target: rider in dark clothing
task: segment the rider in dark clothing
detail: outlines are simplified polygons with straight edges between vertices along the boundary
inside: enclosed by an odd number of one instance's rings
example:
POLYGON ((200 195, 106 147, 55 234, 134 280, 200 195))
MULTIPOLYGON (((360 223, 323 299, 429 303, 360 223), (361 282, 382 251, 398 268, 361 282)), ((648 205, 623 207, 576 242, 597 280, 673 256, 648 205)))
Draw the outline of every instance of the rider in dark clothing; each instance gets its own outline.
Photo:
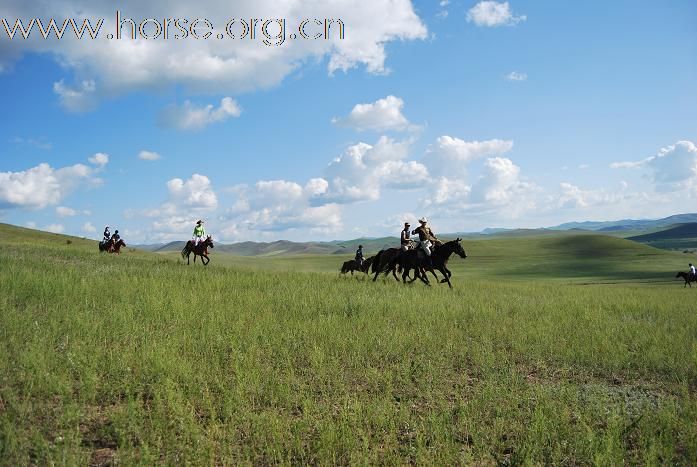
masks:
POLYGON ((358 264, 358 265, 362 267, 363 265, 364 259, 363 250, 363 246, 359 245, 357 252, 356 250, 355 260, 358 264))
POLYGON ((103 238, 102 243, 106 243, 110 240, 111 236, 110 229, 109 231, 109 226, 106 226, 103 234, 103 238))
POLYGON ((117 230, 114 231, 116 232, 112 235, 110 240, 112 241, 114 245, 119 242, 120 238, 119 231, 117 230))
POLYGON ((410 230, 410 225, 407 221, 406 223, 405 221, 404 228, 401 232, 400 237, 400 242, 401 248, 404 252, 408 250, 411 243, 410 230))

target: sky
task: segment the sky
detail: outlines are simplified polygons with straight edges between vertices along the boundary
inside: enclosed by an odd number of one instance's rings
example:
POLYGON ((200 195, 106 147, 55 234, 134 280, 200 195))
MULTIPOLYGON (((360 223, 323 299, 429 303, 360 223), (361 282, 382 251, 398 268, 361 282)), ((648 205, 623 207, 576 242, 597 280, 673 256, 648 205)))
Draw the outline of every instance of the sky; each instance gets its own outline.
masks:
POLYGON ((546 227, 570 221, 656 218, 697 210, 697 6, 693 0, 572 2, 444 0, 227 1, 182 1, 2 0, 0 11, 0 222, 97 239, 106 225, 119 230, 128 243, 157 243, 190 238, 195 221, 201 218, 216 241, 328 240, 397 235, 404 223, 426 216, 435 232, 474 232, 486 228, 546 227), (79 28, 86 17, 94 27, 103 18, 98 36, 77 39, 69 23, 62 38, 43 38, 36 22, 75 20, 79 28), (126 23, 120 39, 114 38, 116 12, 144 28, 134 40, 126 23), (18 18, 26 28, 35 19, 30 35, 9 37, 18 18), (254 32, 242 38, 244 18, 259 19, 254 32), (343 38, 335 21, 324 39, 324 18, 344 23, 343 38), (280 41, 281 19, 285 19, 285 41, 280 41), (168 38, 162 31, 170 18, 168 38))

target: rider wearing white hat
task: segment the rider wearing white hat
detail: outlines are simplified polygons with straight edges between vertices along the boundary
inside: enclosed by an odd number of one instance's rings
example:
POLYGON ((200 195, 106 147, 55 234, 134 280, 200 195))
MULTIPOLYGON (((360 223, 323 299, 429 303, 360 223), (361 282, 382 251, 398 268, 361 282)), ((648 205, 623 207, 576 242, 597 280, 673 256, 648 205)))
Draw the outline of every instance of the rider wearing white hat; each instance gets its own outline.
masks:
POLYGON ((430 259, 431 253, 431 248, 434 242, 438 240, 437 238, 428 225, 428 220, 424 217, 418 220, 421 225, 419 227, 412 231, 412 234, 418 234, 419 238, 419 245, 430 259))

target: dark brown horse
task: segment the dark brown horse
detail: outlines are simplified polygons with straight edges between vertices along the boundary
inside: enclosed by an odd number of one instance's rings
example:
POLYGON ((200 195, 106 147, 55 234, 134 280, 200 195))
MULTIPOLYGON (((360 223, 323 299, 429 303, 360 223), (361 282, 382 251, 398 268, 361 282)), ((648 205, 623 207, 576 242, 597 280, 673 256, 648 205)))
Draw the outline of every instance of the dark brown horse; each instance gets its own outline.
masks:
POLYGON ((412 282, 418 278, 427 285, 430 285, 427 277, 425 271, 429 271, 437 278, 434 271, 437 270, 444 276, 440 283, 447 283, 451 289, 452 287, 450 280, 452 273, 447 267, 447 263, 451 255, 454 253, 464 259, 467 257, 466 253, 461 244, 461 238, 438 245, 434 246, 430 259, 421 248, 415 250, 401 251, 399 255, 391 261, 386 270, 394 269, 398 264, 402 270, 402 279, 404 283, 409 276, 409 272, 413 269, 416 275, 412 282))
POLYGON ((193 253, 194 255, 194 264, 196 260, 196 256, 201 256, 201 261, 205 266, 210 262, 210 258, 208 256, 208 247, 212 248, 214 247, 212 238, 210 235, 203 241, 201 241, 195 246, 193 241, 189 240, 181 252, 182 258, 187 258, 187 265, 190 264, 190 254, 193 253))
POLYGON ((350 260, 343 263, 341 270, 341 274, 345 274, 350 271, 353 276, 354 271, 363 272, 361 273, 367 274, 376 256, 373 256, 363 261, 365 262, 360 266, 356 260, 350 260))
POLYGON ((686 288, 688 284, 689 285, 691 289, 691 282, 697 282, 697 276, 694 275, 688 272, 689 273, 683 272, 678 272, 676 276, 676 278, 683 278, 685 282, 685 286, 686 288))
POLYGON ((124 239, 120 239, 116 243, 111 239, 105 243, 100 241, 99 245, 99 251, 102 252, 115 253, 120 256, 120 251, 121 247, 125 247, 127 246, 123 240, 124 239))
MULTIPOLYGON (((374 274, 373 281, 376 281, 379 274, 382 273, 386 274, 390 272, 389 266, 393 259, 397 258, 402 250, 399 248, 389 248, 379 251, 375 256, 373 262, 372 261, 371 273, 374 274)), ((400 281, 396 274, 397 270, 397 266, 393 266, 392 271, 395 280, 400 281)))

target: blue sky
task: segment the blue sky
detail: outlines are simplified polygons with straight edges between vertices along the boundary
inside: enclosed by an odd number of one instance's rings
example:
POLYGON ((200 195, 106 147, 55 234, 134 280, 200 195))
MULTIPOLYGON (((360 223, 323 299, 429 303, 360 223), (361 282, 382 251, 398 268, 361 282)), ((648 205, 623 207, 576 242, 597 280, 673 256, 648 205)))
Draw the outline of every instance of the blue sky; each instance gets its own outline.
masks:
POLYGON ((340 239, 397 234, 403 222, 427 215, 437 232, 473 231, 488 227, 540 227, 568 221, 655 217, 694 211, 697 181, 697 5, 691 1, 540 2, 442 1, 286 2, 281 8, 270 1, 244 2, 203 1, 194 8, 182 2, 150 2, 56 1, 49 8, 37 1, 10 1, 0 4, 0 14, 11 26, 17 18, 106 18, 105 32, 117 7, 135 20, 171 16, 205 17, 220 25, 232 17, 286 18, 289 25, 304 17, 344 19, 346 39, 295 41, 271 48, 256 41, 138 40, 117 42, 106 39, 9 39, 0 25, 0 94, 5 107, 0 128, 0 221, 97 239, 106 223, 134 243, 187 239, 197 218, 205 218, 207 229, 220 241, 340 239))

